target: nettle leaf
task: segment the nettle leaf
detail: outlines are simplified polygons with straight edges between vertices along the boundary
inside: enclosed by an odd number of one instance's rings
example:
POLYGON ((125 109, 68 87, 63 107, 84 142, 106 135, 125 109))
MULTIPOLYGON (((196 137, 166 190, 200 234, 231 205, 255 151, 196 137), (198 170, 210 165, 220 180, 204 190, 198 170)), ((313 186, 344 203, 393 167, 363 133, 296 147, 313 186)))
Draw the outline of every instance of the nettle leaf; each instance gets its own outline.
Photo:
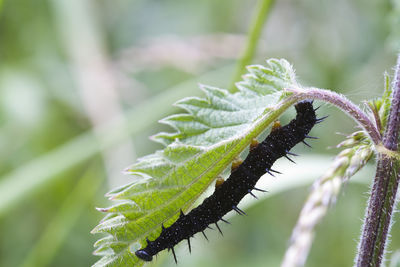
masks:
POLYGON ((382 135, 385 128, 386 128, 387 120, 388 120, 391 103, 392 97, 392 88, 390 85, 390 80, 389 76, 386 72, 384 75, 384 92, 382 97, 377 99, 372 100, 367 102, 367 104, 375 120, 376 126, 382 135))
POLYGON ((234 159, 247 148, 253 138, 259 135, 289 107, 296 102, 296 98, 282 90, 287 87, 299 87, 295 79, 295 72, 286 60, 269 59, 266 66, 257 65, 248 67, 248 74, 237 84, 238 92, 232 94, 226 90, 203 85, 201 87, 205 94, 206 98, 188 97, 174 104, 188 112, 170 116, 161 121, 177 130, 172 133, 161 133, 153 136, 153 140, 165 144, 166 148, 140 159, 125 171, 133 176, 133 182, 111 191, 106 195, 117 204, 99 210, 108 214, 91 233, 103 233, 107 235, 95 243, 96 251, 93 253, 103 257, 94 266, 141 266, 145 263, 138 259, 134 253, 141 245, 145 245, 145 238, 155 239, 161 231, 161 225, 168 227, 178 218, 180 210, 187 211, 191 206, 219 175, 228 168, 234 159))

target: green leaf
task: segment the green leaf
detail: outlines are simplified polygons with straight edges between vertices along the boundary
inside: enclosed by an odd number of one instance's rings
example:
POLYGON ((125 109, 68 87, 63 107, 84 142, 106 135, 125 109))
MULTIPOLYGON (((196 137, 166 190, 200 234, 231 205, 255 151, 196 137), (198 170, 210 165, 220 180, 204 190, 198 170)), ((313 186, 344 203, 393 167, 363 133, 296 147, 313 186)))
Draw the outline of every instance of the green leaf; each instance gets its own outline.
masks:
POLYGON ((206 98, 188 97, 174 104, 188 112, 170 116, 160 121, 176 129, 174 133, 161 133, 153 136, 153 140, 166 145, 165 149, 156 152, 140 159, 125 171, 133 176, 133 182, 109 192, 107 196, 117 203, 108 208, 99 209, 107 214, 100 224, 93 229, 92 233, 102 233, 107 235, 95 243, 95 254, 104 257, 94 266, 140 266, 145 264, 133 254, 141 245, 145 245, 145 238, 155 239, 161 231, 161 225, 168 227, 178 218, 180 210, 187 211, 191 206, 221 173, 228 168, 234 159, 247 148, 253 138, 257 138, 284 111, 296 102, 296 98, 282 90, 287 87, 298 87, 292 67, 286 60, 271 59, 267 61, 268 66, 249 66, 243 81, 237 84, 239 91, 235 93, 209 86, 200 85, 206 96, 206 98))
POLYGON ((375 119, 376 125, 382 135, 384 133, 383 132, 386 127, 387 122, 391 105, 392 95, 392 88, 390 85, 390 80, 389 76, 386 72, 384 75, 384 92, 381 98, 375 99, 367 102, 368 105, 372 114, 375 119))

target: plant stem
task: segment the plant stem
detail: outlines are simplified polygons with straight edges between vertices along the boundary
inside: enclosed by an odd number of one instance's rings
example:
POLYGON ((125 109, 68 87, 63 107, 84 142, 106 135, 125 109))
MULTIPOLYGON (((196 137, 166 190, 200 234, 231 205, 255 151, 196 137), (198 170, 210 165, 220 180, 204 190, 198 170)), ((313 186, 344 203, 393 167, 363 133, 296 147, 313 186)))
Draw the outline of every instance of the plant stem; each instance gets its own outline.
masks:
POLYGON ((307 89, 299 88, 286 88, 287 91, 297 93, 298 100, 309 99, 316 99, 323 100, 337 106, 346 112, 346 114, 350 116, 357 121, 358 124, 368 133, 375 145, 380 144, 381 140, 381 136, 375 125, 367 115, 356 105, 349 100, 344 96, 340 94, 327 90, 315 88, 305 88, 307 89))
MULTIPOLYGON (((388 234, 391 223, 392 214, 398 188, 400 163, 399 159, 380 152, 378 155, 378 162, 376 174, 366 214, 357 256, 355 263, 357 267, 372 266, 380 266, 383 259, 388 238, 388 234)), ((398 151, 398 139, 400 124, 400 54, 397 63, 395 78, 393 84, 393 90, 392 103, 388 122, 383 139, 383 146, 390 151, 398 151)))
MULTIPOLYGON (((369 145, 360 144, 364 140, 360 140, 358 144, 354 144, 354 147, 344 149, 335 159, 323 176, 314 182, 309 195, 302 209, 298 220, 293 230, 288 249, 286 251, 281 267, 299 267, 305 265, 315 235, 316 227, 325 217, 329 209, 334 205, 343 185, 357 172, 364 167, 373 154, 373 148, 369 145)), ((342 147, 350 141, 357 142, 355 139, 351 139, 351 137, 347 137, 338 147, 342 147)))
POLYGON ((238 62, 230 89, 231 93, 237 91, 236 86, 235 88, 235 83, 240 80, 245 71, 245 67, 250 64, 252 59, 254 56, 256 49, 257 43, 260 38, 264 23, 268 17, 269 12, 275 0, 259 0, 258 4, 256 7, 256 16, 253 16, 253 20, 250 27, 250 32, 247 40, 246 47, 241 57, 238 62))

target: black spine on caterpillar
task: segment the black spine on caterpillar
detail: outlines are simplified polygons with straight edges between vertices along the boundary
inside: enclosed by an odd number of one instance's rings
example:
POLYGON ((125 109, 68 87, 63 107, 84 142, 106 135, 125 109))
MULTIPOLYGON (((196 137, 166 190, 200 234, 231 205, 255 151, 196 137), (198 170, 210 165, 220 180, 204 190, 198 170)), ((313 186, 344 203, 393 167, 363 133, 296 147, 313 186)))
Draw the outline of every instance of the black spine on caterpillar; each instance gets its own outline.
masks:
POLYGON ((195 208, 185 215, 181 211, 181 214, 177 221, 167 228, 162 227, 162 231, 159 237, 153 241, 147 240, 147 246, 135 252, 136 256, 141 259, 147 261, 151 261, 153 256, 165 249, 172 249, 176 262, 176 258, 173 247, 184 239, 188 240, 190 250, 190 237, 199 232, 203 232, 211 224, 217 224, 228 211, 234 210, 241 214, 245 213, 236 207, 246 194, 251 193, 260 177, 267 172, 270 173, 273 163, 279 158, 288 155, 290 149, 294 147, 297 143, 303 142, 314 125, 323 120, 317 119, 311 101, 303 101, 295 105, 297 113, 296 118, 286 125, 282 127, 274 128, 265 140, 252 149, 242 164, 233 171, 227 180, 217 187, 212 195, 205 199, 202 204, 195 208))

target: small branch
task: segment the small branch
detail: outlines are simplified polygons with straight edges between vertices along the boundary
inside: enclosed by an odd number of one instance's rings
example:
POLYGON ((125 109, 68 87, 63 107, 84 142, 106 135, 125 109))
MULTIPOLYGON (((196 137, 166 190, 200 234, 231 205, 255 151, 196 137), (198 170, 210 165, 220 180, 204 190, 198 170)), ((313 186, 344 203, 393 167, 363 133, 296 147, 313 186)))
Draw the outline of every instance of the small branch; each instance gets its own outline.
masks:
MULTIPOLYGON (((366 214, 357 256, 355 263, 357 267, 372 266, 380 266, 383 260, 393 213, 393 209, 396 197, 400 176, 398 172, 400 168, 400 160, 387 154, 378 153, 378 164, 375 178, 366 214)), ((399 54, 396 70, 396 74, 393 84, 393 90, 392 103, 387 127, 383 139, 383 145, 386 149, 396 152, 398 149, 398 138, 400 125, 400 56, 399 54)))
POLYGON ((269 12, 275 0, 260 0, 256 8, 256 16, 253 16, 254 19, 250 27, 250 33, 248 34, 248 38, 247 42, 246 47, 237 65, 235 73, 233 77, 232 85, 230 87, 230 91, 233 92, 237 91, 237 90, 234 84, 240 80, 246 69, 245 68, 246 66, 251 64, 251 61, 254 56, 256 49, 257 43, 260 38, 264 23, 268 17, 269 12))
POLYGON ((285 90, 298 94, 298 100, 309 99, 316 99, 323 100, 332 104, 342 109, 348 115, 355 119, 360 126, 366 131, 371 138, 375 145, 379 144, 381 141, 381 136, 375 125, 367 115, 356 105, 349 100, 344 96, 340 94, 327 90, 315 88, 309 88, 305 89, 301 88, 288 88, 285 90))

